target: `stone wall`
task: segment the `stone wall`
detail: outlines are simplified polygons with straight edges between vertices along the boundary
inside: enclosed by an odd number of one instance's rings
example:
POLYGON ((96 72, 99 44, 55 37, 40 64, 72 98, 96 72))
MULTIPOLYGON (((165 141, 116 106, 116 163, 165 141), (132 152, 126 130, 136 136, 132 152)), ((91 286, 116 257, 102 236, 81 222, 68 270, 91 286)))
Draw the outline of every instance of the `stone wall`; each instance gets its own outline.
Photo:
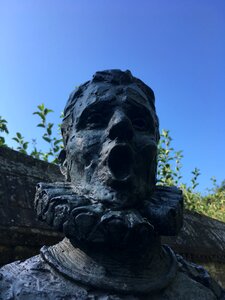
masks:
POLYGON ((197 213, 188 211, 185 211, 184 218, 184 224, 182 229, 177 237, 163 237, 162 239, 163 243, 169 244, 174 251, 182 255, 188 260, 196 263, 205 267, 220 284, 225 288, 225 223, 221 222, 197 213))
POLYGON ((43 181, 50 182, 64 180, 57 166, 49 164, 45 162, 34 159, 31 157, 12 150, 8 148, 1 147, 0 150, 0 265, 19 259, 23 259, 37 254, 41 246, 45 244, 53 244, 63 237, 60 234, 55 232, 49 227, 42 223, 37 221, 35 213, 33 209, 33 203, 35 191, 35 187, 37 183, 43 181))
MULTIPOLYGON (((46 225, 37 220, 33 207, 33 203, 35 191, 35 187, 38 182, 48 182, 63 181, 64 179, 57 166, 38 160, 10 149, 1 147, 0 150, 0 266, 15 260, 28 258, 38 253, 41 246, 54 244, 63 238, 62 234, 56 232, 46 225)), ((163 237, 162 242, 168 244, 177 252, 181 254, 190 260, 205 266, 218 281, 225 287, 225 224, 207 217, 191 212, 186 211, 184 217, 184 224, 183 228, 177 237, 163 237)))

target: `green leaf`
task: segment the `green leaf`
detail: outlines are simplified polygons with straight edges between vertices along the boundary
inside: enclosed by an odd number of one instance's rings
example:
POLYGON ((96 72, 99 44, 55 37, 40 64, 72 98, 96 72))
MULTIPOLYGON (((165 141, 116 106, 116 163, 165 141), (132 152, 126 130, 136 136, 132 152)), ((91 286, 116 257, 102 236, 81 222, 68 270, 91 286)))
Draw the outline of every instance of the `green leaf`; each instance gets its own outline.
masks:
POLYGON ((49 136, 50 135, 52 134, 52 130, 49 128, 47 128, 47 132, 49 136))
POLYGON ((16 135, 19 139, 22 139, 22 136, 20 132, 17 132, 16 135))
POLYGON ((4 137, 1 137, 0 135, 0 146, 4 146, 5 145, 5 141, 4 137))
POLYGON ((23 148, 26 150, 28 146, 28 142, 26 142, 23 144, 23 148))
POLYGON ((43 136, 43 139, 48 142, 51 143, 51 139, 49 137, 43 136))
POLYGON ((44 123, 46 119, 44 114, 42 112, 36 111, 38 112, 35 112, 32 114, 40 116, 40 117, 44 123))
POLYGON ((53 123, 49 123, 47 128, 47 132, 49 136, 50 135, 52 134, 52 130, 51 130, 54 124, 53 123))
POLYGON ((44 107, 45 109, 44 104, 41 104, 37 106, 41 111, 44 111, 44 107))
POLYGON ((21 149, 18 151, 24 154, 28 154, 26 150, 22 149, 21 149))
POLYGON ((14 140, 18 143, 20 142, 18 138, 14 137, 11 139, 14 140))
POLYGON ((60 140, 55 140, 54 143, 55 146, 62 142, 62 139, 58 139, 60 140))
POLYGON ((47 115, 49 113, 53 112, 53 110, 45 108, 44 110, 44 114, 47 115))
POLYGON ((57 146, 53 148, 54 153, 58 152, 60 148, 57 146))

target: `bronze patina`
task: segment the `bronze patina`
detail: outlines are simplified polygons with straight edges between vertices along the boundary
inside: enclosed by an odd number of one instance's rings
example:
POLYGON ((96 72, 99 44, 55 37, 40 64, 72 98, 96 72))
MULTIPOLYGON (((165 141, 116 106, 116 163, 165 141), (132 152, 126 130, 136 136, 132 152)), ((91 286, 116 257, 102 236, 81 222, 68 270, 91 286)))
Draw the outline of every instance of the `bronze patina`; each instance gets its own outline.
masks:
POLYGON ((38 184, 35 200, 35 208, 39 219, 47 223, 65 234, 65 239, 57 245, 42 248, 40 254, 23 262, 17 262, 7 265, 1 269, 0 288, 2 299, 165 299, 223 299, 224 291, 202 267, 188 262, 176 254, 167 246, 161 245, 160 236, 169 236, 176 235, 182 226, 183 216, 183 201, 182 192, 176 187, 157 186, 157 147, 159 139, 159 124, 156 112, 154 93, 146 84, 132 75, 130 71, 108 70, 96 72, 91 80, 78 87, 70 96, 65 108, 62 129, 64 148, 60 155, 61 169, 66 178, 65 182, 58 182, 49 184, 43 183, 38 184))

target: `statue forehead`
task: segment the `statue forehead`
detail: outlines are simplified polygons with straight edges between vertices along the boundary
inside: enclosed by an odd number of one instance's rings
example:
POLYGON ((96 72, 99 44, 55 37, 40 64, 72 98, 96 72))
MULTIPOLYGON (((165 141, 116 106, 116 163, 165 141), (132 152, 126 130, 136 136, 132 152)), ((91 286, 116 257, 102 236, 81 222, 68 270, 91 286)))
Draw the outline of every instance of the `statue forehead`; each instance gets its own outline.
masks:
POLYGON ((117 101, 118 105, 122 104, 123 102, 127 102, 132 101, 132 103, 136 103, 137 105, 141 105, 145 107, 151 111, 151 107, 150 103, 151 99, 149 99, 143 91, 134 83, 127 85, 114 85, 110 83, 100 82, 102 83, 92 83, 87 86, 79 96, 74 106, 73 113, 74 117, 76 118, 80 116, 84 109, 88 108, 87 107, 99 102, 106 102, 117 101))

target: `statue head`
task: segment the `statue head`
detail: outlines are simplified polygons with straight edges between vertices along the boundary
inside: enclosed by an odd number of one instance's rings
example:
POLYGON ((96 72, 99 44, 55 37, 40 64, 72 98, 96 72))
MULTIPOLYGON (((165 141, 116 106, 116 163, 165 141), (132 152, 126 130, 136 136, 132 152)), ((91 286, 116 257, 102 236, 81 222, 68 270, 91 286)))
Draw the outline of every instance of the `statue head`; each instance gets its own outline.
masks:
POLYGON ((159 235, 175 235, 182 226, 182 195, 176 188, 156 186, 157 157, 157 146, 159 139, 159 126, 155 108, 153 91, 140 80, 132 76, 131 71, 108 70, 95 73, 92 80, 85 83, 77 88, 70 96, 65 108, 62 129, 64 148, 60 156, 62 163, 62 171, 66 178, 68 183, 39 184, 36 195, 35 205, 39 218, 58 229, 64 231, 65 235, 73 241, 82 245, 104 244, 116 247, 124 246, 128 248, 134 248, 139 245, 144 247, 159 244, 159 235), (133 247, 127 247, 128 243, 133 247))
POLYGON ((92 80, 78 87, 70 96, 64 111, 64 117, 62 125, 62 132, 65 150, 65 157, 64 168, 67 178, 72 184, 79 195, 85 194, 98 202, 106 203, 111 207, 133 207, 140 204, 145 199, 150 196, 154 188, 156 181, 157 144, 159 139, 158 119, 156 114, 154 102, 154 92, 140 80, 132 76, 131 71, 108 70, 95 73, 92 80))

